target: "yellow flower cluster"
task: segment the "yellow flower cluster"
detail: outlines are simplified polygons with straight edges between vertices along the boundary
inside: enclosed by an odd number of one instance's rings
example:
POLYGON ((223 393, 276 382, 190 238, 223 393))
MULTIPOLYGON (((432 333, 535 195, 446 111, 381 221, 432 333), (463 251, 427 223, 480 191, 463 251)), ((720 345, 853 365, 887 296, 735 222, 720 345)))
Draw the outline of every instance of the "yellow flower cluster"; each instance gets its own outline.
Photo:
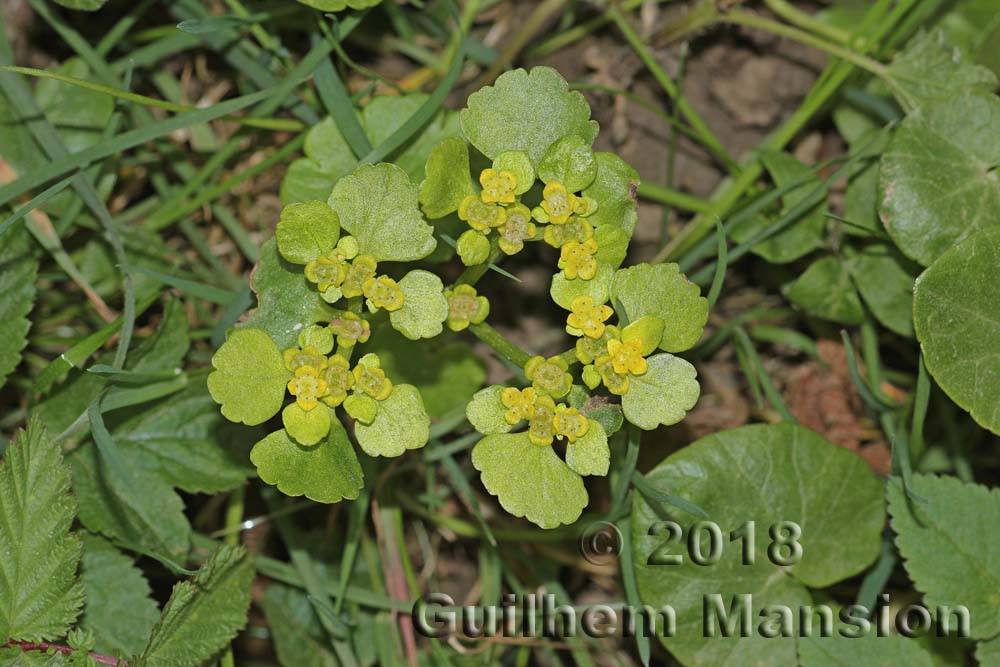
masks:
POLYGON ((352 369, 347 358, 338 353, 328 356, 316 353, 314 347, 288 349, 283 354, 286 366, 294 372, 294 376, 288 383, 287 388, 290 394, 294 396, 299 407, 308 412, 318 406, 320 402, 332 408, 339 406, 347 399, 349 391, 353 390, 357 393, 366 395, 376 400, 386 400, 394 387, 381 368, 362 360, 352 369))
MULTIPOLYGON (((532 223, 530 210, 518 201, 518 176, 510 170, 488 168, 482 171, 479 179, 482 189, 479 196, 469 194, 461 203, 458 210, 459 217, 468 223, 472 230, 486 237, 494 228, 497 232, 499 248, 508 255, 513 255, 522 249, 525 241, 536 237, 536 226, 532 223)), ((464 245, 471 245, 477 241, 474 236, 465 236, 464 245)))
POLYGON ((400 309, 404 302, 404 295, 397 282, 387 276, 377 276, 378 263, 373 255, 358 255, 359 248, 356 240, 350 236, 343 236, 333 250, 307 263, 304 272, 307 280, 315 284, 326 301, 333 302, 338 301, 341 296, 351 298, 365 296, 369 310, 373 312, 382 309, 393 311, 400 309))
POLYGON ((528 436, 534 444, 542 446, 550 445, 555 438, 564 438, 571 443, 584 436, 589 431, 590 425, 588 418, 576 408, 563 404, 556 404, 552 396, 537 391, 532 387, 520 389, 510 387, 503 390, 501 394, 501 403, 507 408, 504 417, 508 424, 515 425, 524 420, 528 420, 528 436))
POLYGON ((623 339, 621 330, 617 326, 605 324, 615 311, 608 305, 597 305, 591 296, 577 296, 571 303, 571 311, 567 318, 566 332, 581 338, 577 342, 575 351, 577 359, 584 364, 583 380, 591 390, 602 384, 613 394, 621 395, 627 392, 629 387, 629 378, 644 375, 647 371, 647 362, 642 338, 625 336, 628 340, 623 339))

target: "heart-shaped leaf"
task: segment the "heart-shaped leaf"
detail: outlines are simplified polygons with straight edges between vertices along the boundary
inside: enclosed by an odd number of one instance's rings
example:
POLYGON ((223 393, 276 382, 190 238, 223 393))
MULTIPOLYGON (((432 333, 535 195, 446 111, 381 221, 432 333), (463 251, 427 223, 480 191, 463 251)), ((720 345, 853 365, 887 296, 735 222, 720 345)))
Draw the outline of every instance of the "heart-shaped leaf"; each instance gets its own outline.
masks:
POLYGON ((424 407, 420 393, 414 386, 403 384, 396 384, 388 398, 379 402, 377 414, 371 424, 366 425, 359 422, 355 424, 355 435, 363 451, 370 456, 396 457, 411 449, 417 449, 425 446, 429 438, 430 420, 424 407))
POLYGON ((443 293, 444 285, 437 275, 424 270, 412 270, 398 282, 404 297, 403 307, 390 313, 390 320, 393 327, 409 339, 431 338, 441 333, 443 329, 443 322, 447 319, 449 308, 447 300, 443 293))
POLYGON ((625 418, 634 425, 646 430, 651 430, 661 425, 670 425, 681 421, 689 410, 693 408, 700 394, 700 386, 696 378, 698 372, 688 361, 662 352, 647 359, 647 371, 643 375, 630 377, 628 389, 622 398, 622 408, 625 418))
POLYGON ((644 263, 616 271, 611 287, 611 296, 615 305, 623 308, 629 323, 647 315, 657 316, 666 324, 658 347, 669 352, 679 352, 689 349, 699 341, 708 318, 708 301, 700 295, 700 288, 680 273, 679 265, 671 263, 651 265, 644 263))
POLYGON ((263 330, 252 328, 231 330, 226 341, 213 356, 212 363, 215 370, 208 377, 208 388, 214 400, 220 404, 222 414, 231 421, 254 425, 262 423, 281 410, 286 390, 286 385, 292 374, 285 366, 282 356, 274 342, 263 330))

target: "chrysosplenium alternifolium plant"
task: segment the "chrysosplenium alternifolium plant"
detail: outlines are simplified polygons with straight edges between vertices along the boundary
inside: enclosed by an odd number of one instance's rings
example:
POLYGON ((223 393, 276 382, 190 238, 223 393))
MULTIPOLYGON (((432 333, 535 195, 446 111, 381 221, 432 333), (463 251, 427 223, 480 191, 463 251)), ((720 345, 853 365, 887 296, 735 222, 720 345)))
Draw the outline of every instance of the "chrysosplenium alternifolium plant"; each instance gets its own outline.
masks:
MULTIPOLYGON (((575 520, 589 501, 581 476, 607 474, 610 458, 609 438, 627 421, 642 429, 677 423, 696 402, 699 392, 694 366, 673 355, 696 344, 707 318, 708 303, 674 264, 622 266, 636 222, 635 197, 638 174, 615 154, 591 150, 598 128, 582 95, 571 91, 556 70, 541 68, 511 71, 470 97, 457 126, 444 122, 420 164, 423 179, 418 187, 397 164, 364 164, 334 182, 328 200, 288 203, 275 230, 278 259, 263 261, 253 276, 260 305, 215 354, 209 388, 227 418, 250 425, 264 423, 280 411, 284 428, 259 441, 250 455, 262 479, 285 492, 327 502, 356 497, 363 485, 362 471, 344 425, 351 422, 358 446, 369 456, 397 456, 428 443, 431 422, 420 387, 395 379, 370 344, 386 327, 427 345, 425 364, 437 364, 429 339, 470 329, 524 369, 520 383, 483 388, 466 402, 467 419, 484 436, 474 447, 472 460, 485 486, 509 512, 548 528, 575 520), (486 268, 539 242, 559 250, 549 294, 564 312, 566 332, 577 340, 564 353, 550 357, 522 355, 486 323, 491 304, 475 287, 482 276, 504 281, 502 290, 515 290, 515 284, 486 268), (457 234, 456 251, 467 270, 448 287, 434 272, 411 265, 424 258, 441 260, 435 234, 457 234)), ((311 171, 322 173, 334 160, 306 143, 311 171)))

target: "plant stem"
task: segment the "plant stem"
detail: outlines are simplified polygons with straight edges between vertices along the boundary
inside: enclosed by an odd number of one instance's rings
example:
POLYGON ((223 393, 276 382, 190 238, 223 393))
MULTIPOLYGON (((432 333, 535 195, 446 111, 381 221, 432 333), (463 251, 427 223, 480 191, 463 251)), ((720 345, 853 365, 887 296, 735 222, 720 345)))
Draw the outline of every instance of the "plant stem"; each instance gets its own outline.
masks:
POLYGON ((792 24, 838 43, 845 44, 850 40, 850 34, 841 29, 823 22, 794 6, 786 0, 764 0, 766 6, 779 16, 792 24))
POLYGON ((486 322, 470 325, 469 331, 491 347, 501 356, 522 369, 531 355, 509 341, 498 331, 486 322))
MULTIPOLYGON (((54 651, 63 655, 72 655, 75 651, 71 647, 44 642, 32 642, 10 641, 4 647, 14 647, 19 648, 23 651, 54 651)), ((99 664, 110 665, 122 667, 128 667, 127 661, 94 653, 88 653, 89 657, 99 664)))
POLYGON ((669 187, 663 186, 653 183, 642 182, 638 188, 638 196, 666 205, 696 213, 705 213, 711 209, 711 203, 705 200, 669 187))

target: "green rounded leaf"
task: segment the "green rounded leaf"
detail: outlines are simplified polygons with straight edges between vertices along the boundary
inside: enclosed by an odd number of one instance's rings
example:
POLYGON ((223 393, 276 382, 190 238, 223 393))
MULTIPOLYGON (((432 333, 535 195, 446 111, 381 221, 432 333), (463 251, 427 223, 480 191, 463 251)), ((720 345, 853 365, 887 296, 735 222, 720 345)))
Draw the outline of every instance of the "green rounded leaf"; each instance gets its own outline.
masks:
POLYGON ((610 265, 599 263, 597 272, 594 278, 590 280, 584 280, 579 278, 571 280, 565 277, 564 271, 560 271, 553 276, 550 288, 550 295, 555 303, 567 310, 571 310, 571 303, 577 296, 586 295, 594 299, 595 304, 602 304, 608 302, 611 284, 614 277, 614 269, 610 265))
POLYGON ((484 487, 497 498, 507 512, 518 517, 524 517, 543 528, 554 528, 561 524, 570 524, 577 520, 588 502, 588 495, 581 477, 560 459, 551 446, 539 446, 532 443, 526 433, 487 435, 474 446, 471 463, 480 471, 484 487))
POLYGON ((483 234, 478 231, 471 229, 466 229, 459 237, 456 246, 457 251, 461 259, 462 263, 466 266, 473 266, 484 263, 488 260, 490 254, 491 246, 489 239, 483 234))
POLYGON ((641 352, 643 356, 650 355, 658 346, 662 336, 665 324, 659 316, 647 315, 630 323, 622 330, 621 335, 623 342, 637 340, 641 342, 642 346, 641 352))
POLYGON ((330 410, 322 404, 318 405, 312 410, 306 411, 296 403, 290 403, 282 412, 282 421, 288 435, 302 445, 311 446, 316 444, 326 437, 330 429, 331 421, 330 410))
POLYGON ((896 131, 881 161, 879 180, 880 216, 885 227, 902 252, 925 267, 975 231, 1000 227, 1000 190, 996 169, 1000 161, 1000 99, 992 95, 970 92, 945 101, 924 106, 907 116, 896 131))
MULTIPOLYGON (((672 506, 668 515, 684 529, 683 539, 666 544, 666 552, 684 556, 680 565, 657 565, 653 553, 667 542, 668 534, 661 529, 664 516, 648 504, 642 495, 636 493, 631 521, 637 586, 642 602, 657 608, 669 603, 677 614, 676 636, 661 639, 668 650, 686 667, 786 667, 796 664, 796 637, 767 639, 757 636, 758 612, 768 604, 791 606, 795 620, 799 606, 813 603, 808 587, 824 588, 864 570, 878 556, 885 517, 881 483, 859 455, 832 444, 806 428, 790 424, 748 426, 708 436, 675 453, 645 476, 652 488, 678 496, 702 508, 726 536, 753 520, 755 527, 755 560, 745 565, 741 541, 725 542, 720 561, 708 567, 692 563, 686 546, 689 529, 700 518, 672 506), (706 637, 703 631, 705 596, 718 594, 727 609, 737 594, 752 595, 750 638, 706 637), (769 559, 770 528, 783 522, 793 522, 801 528, 802 559, 796 564, 782 567, 769 559)), ((707 547, 707 531, 702 531, 702 543, 707 547)))
POLYGON ((616 271, 611 287, 611 296, 617 307, 623 308, 628 321, 634 321, 646 315, 655 315, 664 321, 665 327, 658 347, 669 352, 679 352, 689 349, 699 341, 708 318, 708 301, 700 295, 700 288, 680 273, 679 265, 673 263, 652 265, 644 263, 616 271))
POLYGON ((425 257, 433 251, 436 246, 432 227, 425 222, 418 206, 418 189, 411 182, 406 172, 393 164, 381 163, 376 165, 366 164, 357 168, 352 175, 342 178, 334 187, 328 203, 339 215, 341 226, 359 240, 360 253, 374 255, 378 261, 411 261, 425 257))
POLYGON ((594 181, 583 191, 583 195, 598 202, 598 210, 588 217, 588 221, 597 227, 610 226, 621 228, 630 239, 638 220, 636 208, 637 191, 640 179, 636 170, 614 153, 598 151, 595 155, 597 171, 594 181))
POLYGON ((981 640, 1000 634, 1000 537, 994 528, 1000 521, 1000 490, 963 482, 957 478, 915 474, 913 480, 914 492, 928 502, 918 503, 908 500, 898 478, 891 480, 888 489, 888 500, 896 542, 908 573, 919 591, 923 592, 925 605, 931 608, 963 605, 971 612, 970 636, 981 640))
POLYGON ((545 183, 556 181, 561 182, 569 192, 579 192, 591 184, 595 179, 598 168, 594 154, 590 147, 591 141, 577 135, 567 135, 558 140, 550 146, 538 167, 538 177, 545 183))
POLYGON ((501 401, 501 394, 505 387, 498 385, 493 385, 476 392, 466 407, 466 417, 477 431, 486 435, 507 433, 513 428, 507 422, 504 417, 506 410, 501 401))
POLYGON ((289 166, 281 185, 280 192, 281 201, 285 204, 318 199, 327 200, 335 182, 352 171, 358 161, 333 119, 326 117, 310 129, 306 135, 304 149, 305 157, 294 160, 289 166))
POLYGON ((401 308, 390 313, 390 320, 393 327, 409 339, 431 338, 441 333, 443 329, 443 323, 447 318, 449 310, 447 299, 443 295, 444 286, 440 278, 434 274, 424 270, 412 270, 398 282, 404 296, 404 301, 401 308))
POLYGON ((260 478, 266 483, 276 486, 284 494, 290 496, 304 496, 317 502, 334 503, 344 499, 356 499, 363 487, 363 474, 360 464, 345 430, 338 420, 333 419, 329 434, 319 445, 305 446, 293 441, 284 430, 273 433, 255 444, 250 454, 251 461, 257 468, 260 478))
POLYGON ((590 119, 590 109, 584 97, 578 92, 569 90, 567 82, 556 70, 548 67, 535 67, 529 72, 522 69, 511 70, 499 76, 493 86, 487 86, 469 96, 467 108, 460 112, 461 125, 465 135, 480 152, 492 160, 505 151, 520 150, 526 152, 534 165, 538 165, 550 146, 564 135, 575 134, 591 144, 598 133, 598 123, 590 119))
POLYGON ((343 403, 344 410, 354 419, 364 424, 371 424, 377 414, 378 408, 378 404, 376 400, 369 396, 355 393, 347 397, 343 403))
POLYGON ((349 8, 358 10, 371 8, 380 4, 382 0, 298 0, 300 3, 322 11, 340 11, 349 8))
POLYGON ((850 325, 860 324, 865 318, 859 296, 852 282, 845 263, 838 258, 831 256, 826 256, 811 264, 802 275, 786 288, 786 295, 790 301, 811 315, 827 320, 850 325))
POLYGON ((622 398, 622 408, 625 418, 633 424, 645 430, 652 430, 661 425, 677 424, 693 408, 700 394, 700 386, 696 378, 698 372, 688 361, 662 352, 647 359, 648 371, 640 376, 629 376, 629 388, 622 398))
POLYGON ((528 154, 523 151, 506 151, 497 156, 493 161, 492 168, 498 171, 504 170, 511 171, 517 177, 517 184, 514 190, 515 194, 520 195, 531 189, 536 179, 535 171, 528 154))
POLYGON ((221 413, 231 421, 254 425, 262 423, 276 414, 281 408, 285 395, 287 383, 292 376, 285 366, 281 353, 270 336, 262 330, 253 328, 231 330, 226 341, 212 357, 212 364, 215 369, 208 377, 208 388, 214 400, 221 405, 221 413))
POLYGON ((865 303, 877 319, 889 329, 903 336, 913 337, 913 294, 915 278, 920 268, 908 260, 892 247, 886 244, 875 243, 867 246, 859 252, 849 254, 846 266, 865 303))
POLYGON ((419 391, 411 385, 396 384, 388 398, 379 402, 378 411, 372 423, 368 425, 360 423, 355 424, 355 435, 363 451, 370 456, 396 457, 411 449, 417 449, 425 446, 429 438, 430 420, 425 409, 419 391))
POLYGON ((602 476, 607 475, 610 462, 610 450, 608 444, 608 437, 602 425, 593 419, 589 419, 589 428, 586 434, 574 442, 567 443, 566 450, 566 464, 574 471, 583 476, 591 475, 602 476))
POLYGON ((425 177, 419 188, 419 201, 426 216, 431 219, 437 219, 456 211, 464 198, 474 193, 469 174, 469 153, 467 143, 460 137, 447 137, 433 149, 428 159, 425 170, 425 177))
POLYGON ((967 239, 940 258, 917 279, 914 300, 914 319, 916 335, 921 344, 927 369, 952 400, 970 413, 979 424, 995 433, 1000 433, 1000 295, 995 286, 997 268, 1000 264, 1000 226, 967 239))
POLYGON ((826 638, 811 634, 799 640, 799 667, 885 667, 903 665, 910 667, 934 667, 935 662, 916 640, 897 635, 881 637, 873 632, 856 638, 842 636, 838 634, 826 638))
POLYGON ((311 201, 291 204, 283 208, 275 233, 280 255, 290 262, 298 264, 305 264, 328 252, 334 248, 339 237, 339 218, 325 201, 311 201))

